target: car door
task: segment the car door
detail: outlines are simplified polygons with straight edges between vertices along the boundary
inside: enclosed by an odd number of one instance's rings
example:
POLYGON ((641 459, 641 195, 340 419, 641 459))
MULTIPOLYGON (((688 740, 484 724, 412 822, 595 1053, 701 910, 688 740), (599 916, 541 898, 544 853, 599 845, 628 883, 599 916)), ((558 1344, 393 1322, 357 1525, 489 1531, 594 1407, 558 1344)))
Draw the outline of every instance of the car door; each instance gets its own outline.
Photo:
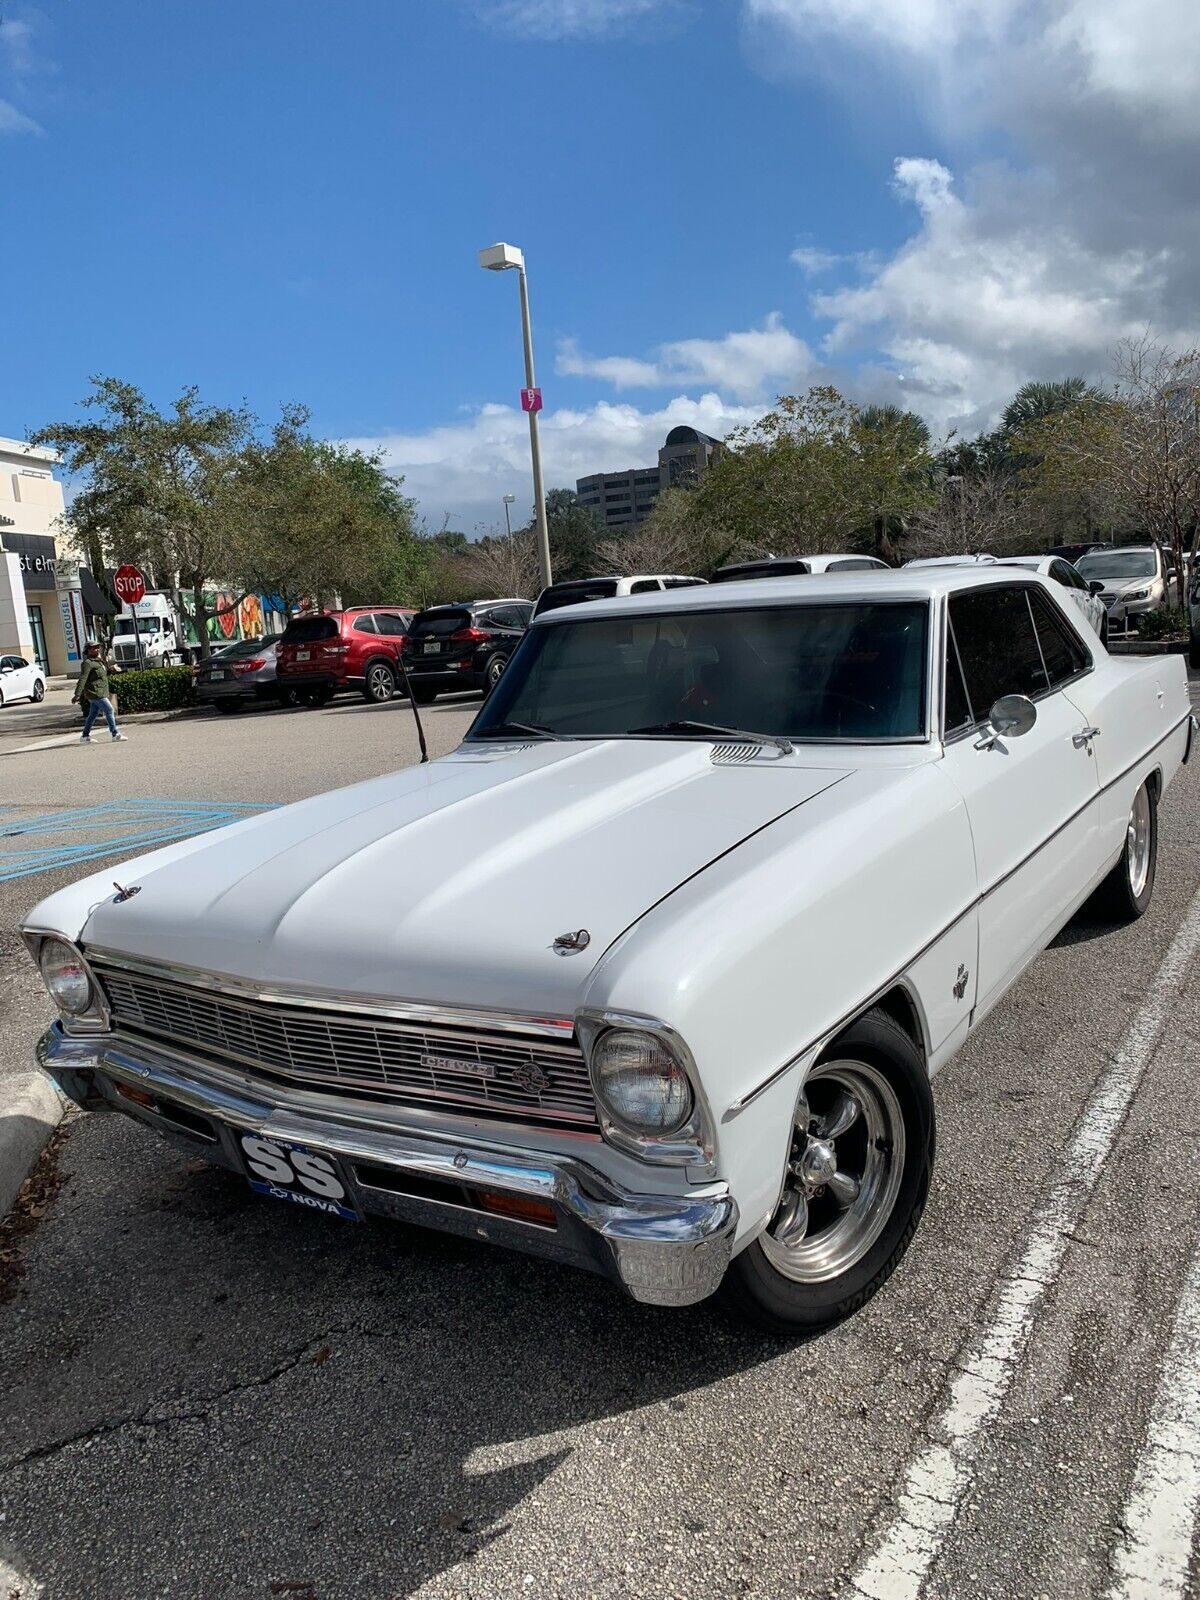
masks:
POLYGON ((14 700, 32 697, 35 673, 35 669, 22 657, 15 655, 8 655, 4 660, 9 669, 3 676, 3 689, 6 700, 14 700))
POLYGON ((948 598, 944 728, 946 769, 966 802, 974 840, 979 894, 978 1015, 984 1014, 1025 965, 1051 938, 1091 886, 1102 851, 1096 762, 1083 732, 1085 719, 1064 689, 1091 666, 1090 656, 1068 627, 1054 631, 1051 602, 1032 584, 999 584, 959 591, 948 598), (988 710, 1001 695, 1016 693, 1033 700, 1037 715, 1033 727, 1020 737, 989 738, 988 710), (1047 636, 1044 646, 1035 621, 1034 604, 1047 636))

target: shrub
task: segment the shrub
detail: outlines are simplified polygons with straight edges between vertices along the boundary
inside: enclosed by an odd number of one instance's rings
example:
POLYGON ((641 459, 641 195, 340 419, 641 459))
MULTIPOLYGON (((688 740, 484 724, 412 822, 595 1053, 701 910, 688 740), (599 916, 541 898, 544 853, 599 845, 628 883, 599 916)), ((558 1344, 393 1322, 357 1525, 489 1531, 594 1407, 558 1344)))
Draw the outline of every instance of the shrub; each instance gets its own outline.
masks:
POLYGON ((1180 608, 1165 608, 1143 615, 1137 619, 1137 632, 1140 637, 1152 640, 1185 635, 1188 631, 1188 615, 1180 608))
POLYGON ((121 713, 172 709, 192 703, 192 675, 189 667, 179 666, 140 670, 123 671, 113 674, 111 680, 112 693, 116 696, 121 713))

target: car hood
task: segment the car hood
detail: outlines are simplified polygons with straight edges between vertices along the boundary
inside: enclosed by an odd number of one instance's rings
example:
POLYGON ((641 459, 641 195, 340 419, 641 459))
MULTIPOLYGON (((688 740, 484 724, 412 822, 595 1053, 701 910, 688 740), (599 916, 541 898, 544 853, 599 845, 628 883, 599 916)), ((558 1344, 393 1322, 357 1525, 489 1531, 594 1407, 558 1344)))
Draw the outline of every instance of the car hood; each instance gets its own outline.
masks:
POLYGON ((1132 579, 1108 579, 1102 580, 1104 586, 1103 593, 1120 598, 1138 590, 1152 587, 1158 580, 1152 575, 1148 577, 1132 579))
POLYGON ((845 777, 846 769, 766 752, 746 765, 720 765, 708 743, 627 740, 592 743, 538 743, 521 749, 469 746, 442 760, 274 811, 123 866, 122 882, 139 886, 137 897, 119 902, 112 895, 111 874, 101 874, 53 897, 29 920, 38 926, 80 931, 86 945, 282 987, 323 988, 339 993, 569 1016, 604 949, 662 898, 752 835, 845 777), (589 933, 585 949, 565 955, 554 949, 555 936, 582 929, 589 933))

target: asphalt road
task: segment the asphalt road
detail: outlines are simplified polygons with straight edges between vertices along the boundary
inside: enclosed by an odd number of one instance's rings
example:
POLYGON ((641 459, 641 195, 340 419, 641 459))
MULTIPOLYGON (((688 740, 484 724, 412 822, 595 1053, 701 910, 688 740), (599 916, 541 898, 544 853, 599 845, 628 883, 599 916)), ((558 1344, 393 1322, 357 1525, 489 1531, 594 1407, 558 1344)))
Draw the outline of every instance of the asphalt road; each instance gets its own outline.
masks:
MULTIPOLYGON (((1200 1594, 1192 1521, 1200 1488, 1200 1121, 1196 1071, 1200 975, 1200 763, 1167 794, 1153 908, 1134 928, 1070 927, 938 1078, 939 1156, 928 1214, 899 1274, 864 1311, 824 1338, 794 1346, 748 1334, 705 1305, 677 1313, 634 1306, 588 1276, 408 1229, 341 1225, 261 1201, 230 1176, 187 1160, 121 1118, 74 1118, 58 1155, 64 1184, 20 1247, 24 1269, 0 1312, 0 1596, 334 1600, 517 1596, 990 1597, 1179 1597, 1200 1594)), ((0 794, 23 816, 135 797, 210 803, 275 803, 412 758, 408 711, 344 705, 319 713, 132 725, 128 745, 0 757, 0 794)), ((39 875, 0 881, 0 926, 53 883, 83 868, 62 863, 39 875)), ((9 1057, 47 1010, 1 952, 22 1019, 0 1048, 9 1057)), ((471 711, 438 706, 428 720, 437 749, 453 744, 471 711)))

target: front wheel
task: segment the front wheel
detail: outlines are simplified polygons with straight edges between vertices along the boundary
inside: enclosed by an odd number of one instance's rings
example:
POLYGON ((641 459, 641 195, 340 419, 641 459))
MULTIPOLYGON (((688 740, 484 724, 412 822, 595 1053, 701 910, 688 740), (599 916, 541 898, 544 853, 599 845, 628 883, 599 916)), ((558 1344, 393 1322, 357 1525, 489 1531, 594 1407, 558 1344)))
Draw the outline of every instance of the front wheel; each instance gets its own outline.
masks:
POLYGON ((39 703, 43 701, 45 693, 45 686, 43 681, 39 680, 35 682, 31 698, 34 703, 39 703))
POLYGON ((935 1144, 934 1110, 924 1059, 908 1034, 889 1015, 875 1009, 851 1025, 810 1072, 798 1103, 778 1205, 765 1231, 733 1260, 720 1293, 740 1317, 774 1333, 814 1332, 835 1324, 861 1307, 890 1277, 917 1229, 927 1196, 935 1144))
POLYGON ((396 686, 396 676, 392 667, 385 661, 376 661, 369 664, 364 680, 363 695, 367 702, 373 704, 385 704, 393 698, 396 686))
POLYGON ((1127 824, 1125 841, 1120 860, 1100 885, 1093 898, 1093 907, 1100 916, 1116 922, 1132 922, 1141 917, 1150 904, 1155 880, 1157 856, 1157 809, 1155 791, 1148 779, 1139 788, 1133 800, 1127 824))
POLYGON ((438 691, 430 686, 414 683, 411 688, 412 698, 417 705, 429 705, 436 699, 438 691))

